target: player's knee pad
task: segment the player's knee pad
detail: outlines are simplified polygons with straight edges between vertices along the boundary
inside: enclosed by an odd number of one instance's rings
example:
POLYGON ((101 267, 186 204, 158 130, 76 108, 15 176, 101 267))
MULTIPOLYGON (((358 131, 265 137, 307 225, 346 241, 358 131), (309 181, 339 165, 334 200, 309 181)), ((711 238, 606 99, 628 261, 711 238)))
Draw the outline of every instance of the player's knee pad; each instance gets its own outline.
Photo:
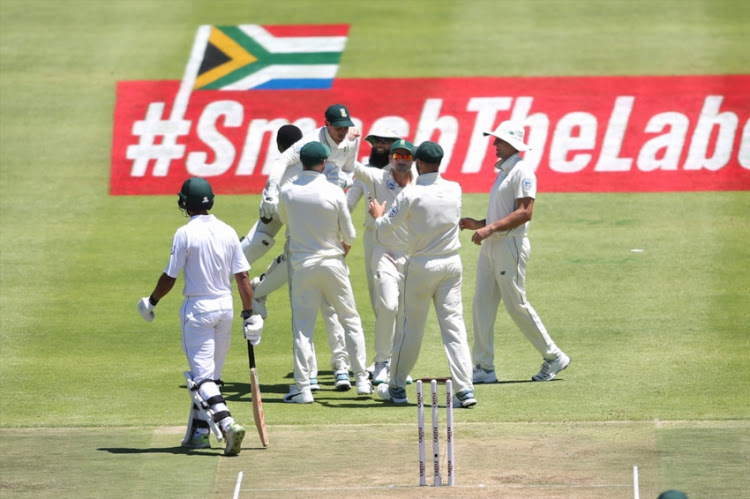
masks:
POLYGON ((266 254, 275 244, 275 240, 273 236, 260 230, 257 223, 241 242, 242 249, 248 261, 251 265, 266 254))
POLYGON ((199 421, 205 422, 215 435, 218 441, 223 440, 223 434, 215 423, 227 415, 219 414, 223 411, 228 412, 223 398, 213 380, 205 380, 197 384, 193 379, 190 371, 185 371, 184 374, 188 390, 192 401, 187 433, 185 439, 189 438, 195 428, 198 427, 199 421), (213 394, 207 398, 205 393, 215 391, 221 399, 220 401, 212 400, 213 394), (207 385, 211 385, 214 390, 203 388, 207 385), (221 405, 217 404, 221 401, 221 405))
POLYGON ((286 255, 282 254, 275 258, 273 260, 267 269, 259 283, 253 290, 254 296, 258 299, 267 296, 287 283, 289 279, 288 266, 286 259, 286 255))

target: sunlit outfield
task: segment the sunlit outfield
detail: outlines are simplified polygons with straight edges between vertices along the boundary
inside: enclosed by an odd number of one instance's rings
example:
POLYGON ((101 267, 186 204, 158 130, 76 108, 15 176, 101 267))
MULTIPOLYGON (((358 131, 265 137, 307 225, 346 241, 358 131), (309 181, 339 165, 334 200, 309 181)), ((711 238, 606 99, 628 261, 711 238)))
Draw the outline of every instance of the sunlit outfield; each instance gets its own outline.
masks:
MULTIPOLYGON (((209 464, 213 495, 230 493, 237 470, 283 462, 295 473, 303 472, 309 457, 245 451, 230 467, 172 452, 146 453, 95 465, 102 448, 126 447, 132 432, 136 447, 147 449, 154 429, 184 425, 188 406, 182 373, 186 366, 179 339, 180 284, 158 305, 156 322, 147 325, 136 312, 135 303, 150 292, 168 259, 172 234, 183 221, 173 196, 109 197, 109 166, 116 81, 180 79, 198 24, 288 24, 349 23, 351 27, 339 78, 473 76, 744 74, 750 67, 750 4, 742 1, 526 1, 294 2, 10 1, 0 2, 0 380, 0 432, 5 446, 24 446, 0 454, 0 495, 105 496, 136 475, 144 478, 130 496, 196 495, 196 488, 166 481, 143 471, 209 464), (85 448, 58 439, 72 426, 71 441, 82 439, 80 429, 96 427, 101 439, 85 448), (55 436, 54 462, 73 460, 75 469, 55 468, 45 453, 50 434, 55 436), (21 467, 9 465, 28 452, 39 456, 21 467), (62 491, 50 479, 56 472, 69 479, 62 491), (108 430, 115 434, 116 445, 106 444, 108 430)), ((649 495, 671 485, 703 497, 750 493, 744 473, 727 476, 713 472, 725 465, 739 470, 750 454, 750 194, 744 192, 645 194, 550 194, 541 185, 531 229, 532 254, 528 272, 528 296, 558 344, 574 359, 555 383, 523 383, 539 369, 540 357, 501 311, 496 342, 499 385, 477 387, 477 409, 456 412, 457 425, 544 423, 549 430, 534 443, 564 438, 567 424, 690 422, 684 441, 671 426, 630 444, 650 456, 651 467, 643 470, 649 495), (715 423, 722 431, 703 433, 715 423)), ((333 390, 323 329, 315 335, 323 389, 315 405, 290 407, 280 402, 291 381, 292 364, 289 305, 285 289, 269 298, 269 316, 257 358, 271 438, 290 432, 288 424, 318 439, 317 425, 404 425, 413 423, 415 412, 333 390)), ((224 375, 227 399, 238 420, 252 427, 247 360, 238 324, 224 375)), ((257 216, 257 196, 218 196, 214 213, 244 234, 257 216)), ((415 377, 449 375, 434 316, 429 322, 415 377)), ((366 291, 362 247, 356 244, 348 260, 370 348, 374 321, 366 291)), ((465 311, 471 341, 471 305, 478 248, 462 233, 465 311)), ((485 194, 464 196, 464 214, 482 219, 486 206, 485 194)), ((180 434, 159 435, 156 449, 179 445, 180 434)), ((361 205, 354 216, 359 229, 364 216, 361 205)), ((261 273, 273 254, 252 269, 261 273)), ((611 451, 629 447, 618 440, 611 451)), ((622 461, 625 472, 636 462, 622 461)))

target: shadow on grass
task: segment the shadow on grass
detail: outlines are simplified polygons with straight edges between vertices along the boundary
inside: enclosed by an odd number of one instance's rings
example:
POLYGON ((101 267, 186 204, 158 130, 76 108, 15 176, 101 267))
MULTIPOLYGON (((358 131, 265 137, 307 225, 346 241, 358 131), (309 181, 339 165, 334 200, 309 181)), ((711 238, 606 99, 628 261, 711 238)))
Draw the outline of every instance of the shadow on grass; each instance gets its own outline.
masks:
POLYGON ((175 447, 151 448, 124 448, 120 447, 110 448, 98 448, 97 450, 111 453, 112 454, 141 454, 162 453, 178 455, 189 455, 214 457, 222 455, 220 448, 212 449, 207 449, 201 450, 185 448, 180 446, 173 446, 175 447), (209 451, 213 449, 213 453, 209 451))
MULTIPOLYGON (((184 455, 196 456, 213 457, 224 456, 222 447, 213 447, 210 449, 191 449, 178 446, 172 447, 164 447, 160 448, 156 447, 148 448, 126 448, 122 447, 106 448, 99 448, 96 450, 107 452, 111 454, 125 455, 130 454, 161 454, 184 455)), ((249 448, 243 447, 241 451, 246 452, 260 450, 266 450, 262 447, 255 448, 251 447, 249 448)))

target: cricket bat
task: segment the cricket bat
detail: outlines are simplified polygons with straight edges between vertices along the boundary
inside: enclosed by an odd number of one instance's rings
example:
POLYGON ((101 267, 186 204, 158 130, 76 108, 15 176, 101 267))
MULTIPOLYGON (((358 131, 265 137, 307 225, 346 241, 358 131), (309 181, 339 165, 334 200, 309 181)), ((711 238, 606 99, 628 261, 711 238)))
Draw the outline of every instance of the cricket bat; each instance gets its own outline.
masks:
POLYGON ((265 423, 262 405, 262 401, 254 355, 254 349, 250 341, 247 341, 251 383, 251 391, 254 421, 263 447, 269 446, 269 439, 265 423))

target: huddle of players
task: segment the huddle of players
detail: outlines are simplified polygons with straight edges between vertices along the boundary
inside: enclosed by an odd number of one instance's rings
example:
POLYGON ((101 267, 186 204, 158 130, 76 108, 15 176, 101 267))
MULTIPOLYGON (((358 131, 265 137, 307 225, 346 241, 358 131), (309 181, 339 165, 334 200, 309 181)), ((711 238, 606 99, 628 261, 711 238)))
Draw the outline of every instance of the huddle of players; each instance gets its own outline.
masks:
POLYGON ((525 296, 525 266, 529 251, 527 232, 536 192, 536 179, 532 169, 524 164, 518 152, 529 149, 523 141, 523 128, 506 121, 491 132, 498 157, 498 178, 492 188, 487 219, 461 218, 461 185, 442 178, 439 171, 444 152, 438 143, 427 141, 416 147, 389 129, 376 130, 365 138, 373 147, 367 167, 357 161, 360 137, 345 106, 338 104, 326 108, 324 126, 305 136, 293 125, 284 125, 276 135, 280 156, 274 163, 262 196, 259 219, 240 243, 251 265, 271 249, 282 225, 287 225, 285 250, 273 260, 266 272, 252 281, 254 312, 266 318, 265 298, 288 281, 292 310, 294 382, 284 402, 312 403, 320 384, 312 334, 319 309, 326 327, 336 390, 351 390, 349 371, 353 372, 358 396, 373 394, 371 376, 380 398, 399 404, 408 402, 405 389, 419 354, 430 303, 434 304, 455 389, 454 404, 458 408, 475 406, 474 383, 496 383, 493 359, 494 320, 501 299, 517 325, 544 357, 541 371, 531 379, 538 381, 550 380, 571 361, 553 342, 525 296), (370 375, 366 367, 365 340, 345 260, 356 235, 349 212, 365 197, 368 211, 363 238, 369 296, 375 315, 375 355, 370 375), (472 240, 481 247, 474 309, 475 344, 472 359, 464 323, 461 293, 462 271, 458 234, 463 229, 476 230, 472 240))
POLYGON ((190 368, 185 377, 193 399, 183 446, 197 449, 210 448, 209 427, 226 440, 225 455, 238 455, 246 430, 234 420, 220 389, 222 371, 230 343, 233 312, 230 278, 233 274, 241 297, 244 336, 252 346, 260 343, 265 315, 265 296, 288 281, 292 306, 294 381, 284 402, 311 403, 318 386, 313 334, 319 308, 326 324, 336 389, 351 390, 349 369, 355 373, 357 395, 370 395, 373 391, 366 366, 365 339, 344 260, 356 236, 350 212, 365 195, 369 214, 363 236, 371 304, 376 314, 375 353, 372 376, 380 398, 400 405, 408 402, 405 388, 418 357, 430 304, 434 304, 455 388, 455 407, 475 406, 474 383, 496 383, 494 364, 494 323, 500 300, 518 327, 545 358, 540 371, 531 380, 550 381, 571 361, 554 343, 525 295, 525 269, 530 250, 528 228, 536 195, 536 176, 518 153, 527 150, 523 128, 507 120, 486 135, 494 136, 498 174, 490 192, 486 219, 461 218, 461 187, 442 178, 439 172, 444 150, 429 140, 416 147, 389 130, 380 130, 365 139, 373 145, 368 167, 358 163, 359 138, 345 106, 336 104, 325 110, 326 124, 305 138, 296 126, 282 126, 276 137, 281 154, 269 175, 260 208, 260 218, 241 241, 233 229, 210 213, 215 198, 209 182, 197 176, 184 181, 177 203, 190 220, 175 232, 170 258, 151 294, 138 302, 138 311, 145 321, 153 322, 155 306, 173 287, 179 274, 184 273, 183 304, 180 310, 183 348, 190 368), (472 242, 481 246, 473 307, 474 345, 470 354, 463 317, 461 294, 462 268, 458 230, 473 229, 472 242), (249 281, 250 265, 270 250, 282 225, 288 227, 284 250, 261 276, 249 281))

